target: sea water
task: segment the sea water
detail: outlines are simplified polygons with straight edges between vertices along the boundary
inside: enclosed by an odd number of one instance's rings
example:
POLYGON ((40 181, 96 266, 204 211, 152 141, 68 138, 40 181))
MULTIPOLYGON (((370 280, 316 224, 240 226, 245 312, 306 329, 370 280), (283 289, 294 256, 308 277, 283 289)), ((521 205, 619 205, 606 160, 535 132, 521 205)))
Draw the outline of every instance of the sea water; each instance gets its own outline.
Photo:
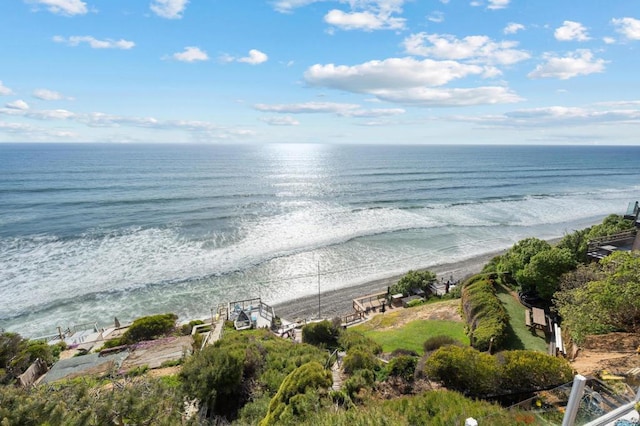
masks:
POLYGON ((176 312, 181 319, 206 317, 218 303, 257 296, 269 303, 283 302, 318 292, 318 274, 324 292, 419 268, 461 260, 508 247, 524 237, 554 238, 595 223, 610 213, 624 213, 628 202, 640 199, 640 147, 558 146, 457 146, 257 145, 0 144, 0 327, 32 337, 55 332, 55 327, 90 322, 107 325, 117 316, 122 322, 151 313, 176 312))

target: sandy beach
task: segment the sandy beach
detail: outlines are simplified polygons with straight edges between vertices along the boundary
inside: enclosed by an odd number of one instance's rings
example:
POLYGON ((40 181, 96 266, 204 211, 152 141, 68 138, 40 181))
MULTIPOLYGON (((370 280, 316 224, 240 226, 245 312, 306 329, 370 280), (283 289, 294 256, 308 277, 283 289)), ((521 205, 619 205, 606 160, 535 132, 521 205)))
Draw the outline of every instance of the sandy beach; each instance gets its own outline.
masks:
MULTIPOLYGON (((331 318, 348 314, 353 312, 352 302, 354 298, 386 290, 390 286, 396 283, 402 275, 396 275, 385 278, 371 281, 353 286, 320 293, 320 318, 331 318)), ((492 258, 505 252, 505 250, 500 250, 457 262, 428 266, 421 269, 427 269, 437 274, 438 279, 442 278, 446 280, 451 277, 455 280, 463 280, 476 273, 480 272, 485 264, 489 262, 492 258)), ((318 318, 318 294, 283 303, 274 305, 275 311, 279 317, 294 321, 306 319, 318 318)))

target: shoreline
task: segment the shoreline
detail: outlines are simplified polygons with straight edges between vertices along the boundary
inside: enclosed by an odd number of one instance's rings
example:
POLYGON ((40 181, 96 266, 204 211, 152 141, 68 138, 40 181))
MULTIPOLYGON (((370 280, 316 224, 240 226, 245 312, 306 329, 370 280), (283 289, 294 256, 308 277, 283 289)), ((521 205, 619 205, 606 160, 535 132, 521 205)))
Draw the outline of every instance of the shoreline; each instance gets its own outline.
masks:
MULTIPOLYGON (((372 280, 352 286, 320 292, 320 315, 318 315, 318 294, 311 295, 292 300, 279 303, 273 305, 276 315, 290 321, 323 318, 332 318, 353 313, 352 302, 355 298, 378 292, 385 291, 390 286, 396 283, 404 274, 372 280)), ((453 276, 454 280, 464 281, 471 276, 480 272, 485 265, 494 257, 505 253, 509 248, 490 252, 462 260, 415 269, 420 270, 429 270, 437 274, 437 278, 453 276)), ((560 237, 545 240, 552 245, 556 244, 562 239, 560 237)))
MULTIPOLYGON (((320 292, 320 318, 331 318, 346 315, 353 312, 352 301, 358 297, 383 291, 397 282, 405 274, 400 274, 368 281, 357 285, 320 292)), ((459 261, 435 265, 423 268, 417 268, 417 270, 429 270, 435 273, 439 278, 453 276, 454 280, 463 281, 474 274, 478 273, 493 257, 503 254, 507 250, 499 250, 459 261)), ((318 295, 316 294, 273 305, 277 316, 291 321, 318 318, 318 295)))

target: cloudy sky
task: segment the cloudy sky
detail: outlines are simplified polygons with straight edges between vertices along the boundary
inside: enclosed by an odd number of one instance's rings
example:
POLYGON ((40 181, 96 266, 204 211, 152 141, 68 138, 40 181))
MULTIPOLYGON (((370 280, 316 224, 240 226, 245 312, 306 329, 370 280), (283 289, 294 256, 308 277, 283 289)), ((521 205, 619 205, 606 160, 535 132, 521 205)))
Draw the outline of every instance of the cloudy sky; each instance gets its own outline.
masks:
POLYGON ((0 142, 10 142, 353 143, 430 144, 462 143, 541 144, 637 144, 640 140, 640 1, 469 0, 1 0, 0 5, 0 142))

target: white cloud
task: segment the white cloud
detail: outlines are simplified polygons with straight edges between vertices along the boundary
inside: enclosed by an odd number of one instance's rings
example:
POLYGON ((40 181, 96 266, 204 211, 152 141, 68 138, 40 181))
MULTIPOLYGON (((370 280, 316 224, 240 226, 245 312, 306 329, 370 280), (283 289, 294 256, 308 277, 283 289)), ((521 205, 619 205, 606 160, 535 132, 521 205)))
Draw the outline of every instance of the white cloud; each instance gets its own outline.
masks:
POLYGON ((445 18, 444 17, 444 13, 440 11, 435 11, 431 13, 431 14, 427 16, 427 20, 428 20, 435 23, 439 23, 444 22, 445 18))
POLYGON ((455 36, 446 34, 442 35, 436 34, 419 33, 408 36, 403 42, 406 52, 410 54, 441 59, 460 60, 468 60, 475 63, 483 63, 509 65, 528 59, 530 56, 528 52, 515 49, 519 44, 514 41, 506 41, 496 42, 485 36, 468 36, 459 40, 455 36))
POLYGON ((0 121, 0 132, 4 132, 9 134, 20 135, 20 139, 18 141, 23 142, 26 136, 29 140, 38 141, 68 139, 77 139, 78 135, 76 133, 64 130, 52 129, 45 129, 22 123, 12 123, 0 121))
POLYGON ((269 125, 278 126, 296 126, 300 124, 297 120, 290 116, 277 116, 273 117, 267 117, 260 119, 269 125))
POLYGON ((371 11, 355 12, 345 12, 335 9, 328 12, 324 18, 325 22, 329 24, 344 30, 363 30, 367 31, 380 30, 392 30, 404 28, 405 23, 405 19, 394 17, 387 13, 376 13, 371 11))
MULTIPOLYGON (((394 16, 402 12, 402 7, 406 0, 331 0, 333 2, 347 5, 351 9, 347 11, 336 9, 330 10, 324 17, 325 22, 337 28, 344 30, 362 30, 366 31, 396 29, 404 29, 406 19, 394 16)), ((274 9, 282 13, 290 13, 296 8, 303 7, 317 2, 330 0, 278 0, 273 2, 274 9)))
POLYGON ((359 105, 353 104, 326 102, 305 102, 307 103, 287 104, 257 104, 253 106, 257 111, 294 114, 311 113, 334 113, 339 114, 351 110, 355 110, 359 108, 359 105))
POLYGON ((134 42, 122 39, 118 40, 114 40, 110 39, 100 40, 90 36, 72 36, 67 38, 57 35, 52 38, 53 41, 57 43, 63 43, 75 47, 82 43, 87 43, 91 48, 98 49, 116 49, 129 50, 135 46, 134 42))
POLYGON ((517 33, 517 32, 525 29, 524 25, 519 23, 515 23, 511 22, 503 29, 504 34, 513 34, 517 33))
POLYGON ((493 104, 513 103, 523 101, 523 99, 505 87, 495 86, 485 86, 487 87, 465 88, 417 88, 394 90, 379 90, 372 93, 381 99, 390 102, 394 102, 409 105, 428 107, 443 107, 466 106, 493 104))
POLYGON ((489 0, 488 10, 489 9, 496 10, 505 8, 509 5, 510 1, 511 0, 489 0))
POLYGON ((16 116, 21 116, 33 119, 42 120, 63 120, 77 118, 76 114, 70 111, 62 109, 50 110, 34 110, 18 108, 12 107, 14 108, 8 108, 0 109, 0 114, 16 116))
POLYGON ((186 62, 207 61, 209 58, 206 52, 197 47, 193 46, 185 47, 184 51, 175 53, 172 56, 172 58, 179 61, 186 62))
POLYGON ((13 91, 9 88, 3 85, 2 81, 0 81, 0 95, 9 95, 13 93, 13 91))
MULTIPOLYGON (((499 115, 473 116, 451 116, 445 118, 454 121, 458 121, 481 124, 488 126, 521 129, 527 127, 533 128, 537 127, 547 129, 551 127, 581 127, 589 125, 640 125, 640 110, 636 104, 634 108, 621 109, 615 107, 616 102, 612 102, 613 109, 603 109, 576 107, 554 106, 516 110, 499 115)), ((600 106, 607 106, 605 102, 600 106)))
POLYGON ((258 111, 286 114, 312 114, 329 113, 344 117, 364 118, 393 116, 405 113, 405 110, 400 108, 392 108, 362 109, 359 105, 355 104, 327 102, 305 102, 307 103, 287 104, 257 104, 253 106, 258 111))
POLYGON ((355 66, 337 66, 333 64, 324 65, 316 64, 307 69, 304 76, 308 84, 361 93, 367 93, 382 88, 402 88, 424 86, 440 86, 448 83, 453 80, 469 76, 482 74, 483 68, 476 65, 464 64, 454 61, 417 60, 413 58, 391 58, 381 61, 371 61, 355 66))
POLYGON ((55 91, 54 91, 46 89, 35 89, 32 95, 37 98, 43 100, 49 101, 56 100, 61 100, 66 98, 60 93, 55 91))
POLYGON ((255 49, 251 49, 246 57, 236 57, 226 54, 223 55, 219 58, 221 62, 227 63, 234 62, 249 63, 247 64, 255 65, 263 63, 268 60, 268 55, 260 51, 255 49))
POLYGON ((238 62, 247 63, 253 65, 264 63, 268 60, 268 56, 264 53, 260 51, 255 49, 251 49, 248 56, 241 58, 237 59, 238 62))
POLYGON ((322 1, 327 1, 325 0, 278 0, 273 2, 274 9, 279 12, 284 13, 290 13, 294 9, 306 6, 310 4, 322 1))
POLYGON ((150 9, 157 15, 164 18, 171 19, 181 19, 184 11, 189 1, 190 0, 153 0, 150 5, 150 9))
POLYGON ((616 39, 612 37, 603 37, 603 42, 606 44, 614 44, 616 41, 616 39))
POLYGON ((454 61, 437 61, 426 59, 421 61, 411 58, 392 58, 382 61, 372 61, 354 66, 314 65, 305 72, 305 79, 309 84, 356 93, 363 93, 373 95, 382 100, 396 103, 423 106, 460 106, 517 102, 523 100, 511 91, 503 87, 451 88, 434 88, 465 77, 483 74, 487 69, 478 65, 464 64, 454 61))
POLYGON ((533 79, 542 78, 556 78, 564 80, 581 75, 588 75, 594 73, 600 73, 604 71, 606 61, 602 59, 595 59, 591 51, 587 49, 580 49, 570 53, 564 57, 559 57, 549 54, 545 55, 546 62, 537 66, 536 69, 529 73, 528 77, 533 79))
POLYGON ((628 17, 622 18, 615 18, 610 21, 616 27, 616 31, 624 36, 630 40, 640 40, 640 20, 634 18, 628 17))
POLYGON ((554 33, 555 38, 560 41, 586 41, 590 40, 587 30, 581 23, 573 21, 564 21, 562 26, 557 28, 554 33))
POLYGON ((10 109, 23 110, 27 110, 29 109, 29 105, 23 100, 20 99, 15 101, 7 103, 5 106, 10 109))
POLYGON ((28 3, 32 4, 45 6, 51 13, 69 16, 86 14, 88 10, 85 2, 80 0, 27 0, 28 3))
POLYGON ((340 115, 349 117, 364 118, 373 118, 393 116, 404 114, 406 112, 405 109, 399 108, 377 108, 379 109, 364 110, 366 109, 351 110, 341 113, 340 115))

